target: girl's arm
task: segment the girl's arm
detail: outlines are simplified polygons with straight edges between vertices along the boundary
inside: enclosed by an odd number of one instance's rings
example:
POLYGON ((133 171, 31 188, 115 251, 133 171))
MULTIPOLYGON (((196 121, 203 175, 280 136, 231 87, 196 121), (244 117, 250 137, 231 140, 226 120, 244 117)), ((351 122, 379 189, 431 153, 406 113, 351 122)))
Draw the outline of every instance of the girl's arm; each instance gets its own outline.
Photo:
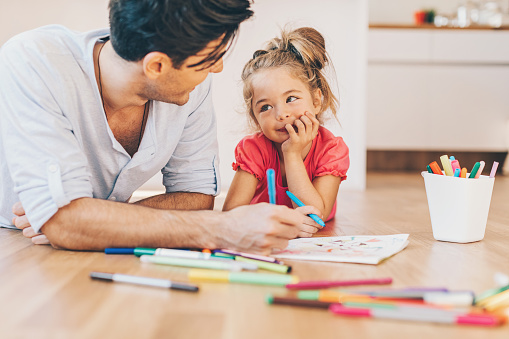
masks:
POLYGON ((314 206, 320 210, 322 219, 327 218, 331 213, 339 188, 341 178, 332 175, 328 175, 317 177, 311 182, 308 175, 301 157, 285 157, 286 178, 289 190, 301 200, 306 205, 314 206))
POLYGON ((294 131, 293 127, 287 127, 290 138, 282 144, 281 148, 283 153, 287 183, 289 190, 301 200, 306 205, 314 206, 320 210, 322 218, 327 218, 332 210, 334 204, 341 180, 340 178, 330 175, 316 178, 313 182, 310 181, 304 164, 302 151, 317 135, 319 126, 319 122, 313 114, 307 112, 294 122, 299 131, 294 131))
POLYGON ((258 183, 258 179, 253 175, 239 168, 236 173, 227 194, 223 207, 223 211, 228 211, 239 206, 245 205, 249 205, 254 196, 258 183))

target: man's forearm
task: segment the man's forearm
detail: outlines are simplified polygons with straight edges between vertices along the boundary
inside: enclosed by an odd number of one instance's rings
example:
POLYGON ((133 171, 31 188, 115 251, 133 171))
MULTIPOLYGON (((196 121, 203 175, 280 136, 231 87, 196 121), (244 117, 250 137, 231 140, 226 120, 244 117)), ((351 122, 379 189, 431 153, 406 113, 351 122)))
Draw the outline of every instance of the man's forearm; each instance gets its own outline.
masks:
POLYGON ((151 197, 135 202, 135 204, 147 207, 170 210, 212 210, 214 206, 214 196, 197 193, 178 192, 174 193, 170 193, 162 194, 151 197))
POLYGON ((90 198, 83 198, 72 201, 69 205, 62 208, 43 226, 41 230, 55 247, 78 250, 102 250, 108 247, 186 247, 213 248, 217 247, 215 225, 220 225, 221 213, 210 211, 171 211, 150 208, 133 204, 125 204, 90 198))

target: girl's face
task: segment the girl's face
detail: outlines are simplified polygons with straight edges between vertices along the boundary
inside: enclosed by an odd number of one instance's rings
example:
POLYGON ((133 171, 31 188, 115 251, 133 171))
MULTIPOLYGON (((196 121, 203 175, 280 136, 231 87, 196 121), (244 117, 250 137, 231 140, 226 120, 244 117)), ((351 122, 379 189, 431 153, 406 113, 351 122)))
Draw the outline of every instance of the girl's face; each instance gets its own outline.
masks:
POLYGON ((293 76, 286 70, 280 67, 259 71, 253 75, 252 82, 253 97, 252 98, 252 109, 257 123, 266 137, 272 141, 278 143, 282 143, 288 139, 289 135, 285 127, 286 124, 294 125, 295 120, 300 118, 305 112, 309 112, 316 116, 320 112, 321 104, 321 92, 319 88, 313 93, 310 92, 306 84, 293 76))

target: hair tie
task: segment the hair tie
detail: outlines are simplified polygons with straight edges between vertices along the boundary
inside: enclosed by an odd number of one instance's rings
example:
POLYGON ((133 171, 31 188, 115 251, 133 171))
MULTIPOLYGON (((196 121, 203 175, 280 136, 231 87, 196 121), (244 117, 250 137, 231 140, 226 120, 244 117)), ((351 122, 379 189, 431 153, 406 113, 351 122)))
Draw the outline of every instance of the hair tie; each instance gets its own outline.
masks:
POLYGON ((258 50, 254 52, 253 55, 253 59, 255 59, 260 56, 268 53, 268 51, 262 50, 258 50))
POLYGON ((303 62, 303 59, 301 53, 296 49, 292 43, 289 43, 288 46, 287 51, 291 53, 301 62, 303 62))

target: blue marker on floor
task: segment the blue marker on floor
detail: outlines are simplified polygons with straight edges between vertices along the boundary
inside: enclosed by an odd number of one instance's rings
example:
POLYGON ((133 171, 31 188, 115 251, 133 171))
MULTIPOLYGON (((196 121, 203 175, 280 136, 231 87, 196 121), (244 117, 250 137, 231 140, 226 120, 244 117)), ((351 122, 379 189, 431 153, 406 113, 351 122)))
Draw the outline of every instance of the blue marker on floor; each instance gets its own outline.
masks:
MULTIPOLYGON (((300 201, 296 196, 289 191, 286 191, 287 194, 294 203, 301 207, 305 206, 305 204, 300 201)), ((318 215, 314 214, 308 214, 308 216, 314 220, 316 222, 323 227, 325 227, 326 226, 324 222, 318 215)))
POLYGON ((276 204, 276 197, 275 178, 275 173, 274 169, 269 168, 266 172, 267 180, 268 193, 269 197, 269 202, 272 204, 276 204))

